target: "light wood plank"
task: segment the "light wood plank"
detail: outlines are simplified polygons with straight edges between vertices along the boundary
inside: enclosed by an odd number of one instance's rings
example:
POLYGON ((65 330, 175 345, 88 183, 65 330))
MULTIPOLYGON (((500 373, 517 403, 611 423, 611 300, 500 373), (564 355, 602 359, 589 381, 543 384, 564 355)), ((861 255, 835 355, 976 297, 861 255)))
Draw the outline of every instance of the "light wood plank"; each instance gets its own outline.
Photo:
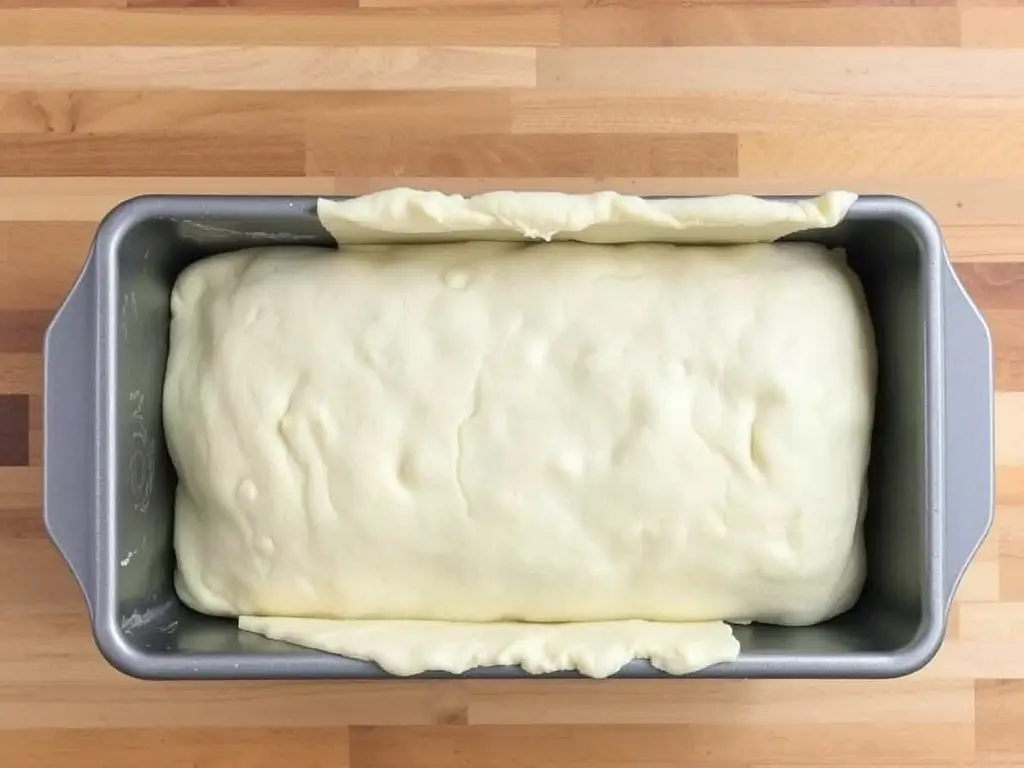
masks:
MULTIPOLYGON (((1003 467, 1024 465, 1024 434, 1015 428, 1024 422, 1024 392, 997 391, 994 398, 995 420, 995 450, 999 465, 1003 467)), ((996 354, 1002 354, 1001 348, 996 354)))
POLYGON ((852 183, 861 176, 875 176, 885 173, 903 174, 917 178, 999 178, 1024 172, 1024 135, 1019 131, 978 130, 960 133, 939 127, 907 133, 869 132, 852 129, 799 135, 787 134, 745 134, 740 137, 740 169, 742 174, 791 176, 815 173, 840 173, 846 170, 852 183))
MULTIPOLYGON (((589 0, 562 0, 562 5, 572 8, 599 6, 620 6, 628 8, 644 8, 652 6, 675 6, 682 5, 695 7, 766 8, 829 8, 859 6, 869 6, 873 8, 886 8, 892 6, 955 6, 958 0, 681 0, 635 0, 603 0, 599 3, 589 0)), ((550 3, 551 0, 360 0, 361 7, 405 8, 409 7, 428 8, 468 7, 473 8, 504 8, 515 6, 550 3)), ((196 0, 129 0, 129 3, 138 2, 173 3, 185 3, 196 0)), ((970 2, 980 2, 984 0, 970 0, 970 2)), ((218 0, 205 0, 212 3, 218 0)), ((999 0, 986 0, 993 3, 999 0)))
POLYGON ((0 222, 0 307, 11 311, 32 310, 55 311, 66 295, 85 260, 96 226, 90 222, 23 222, 0 222))
POLYGON ((537 50, 537 86, 546 89, 597 89, 727 91, 754 92, 786 90, 827 95, 838 90, 847 95, 963 96, 1018 96, 1024 93, 1024 51, 947 48, 804 48, 766 47, 650 48, 554 48, 537 50))
POLYGON ((1005 757, 1012 758, 1014 754, 1024 754, 1024 734, 1019 727, 1019 715, 1024 702, 1024 681, 979 681, 976 692, 977 708, 980 718, 976 734, 977 747, 988 752, 1003 752, 1005 757))
POLYGON ((36 353, 0 353, 0 394, 40 394, 42 390, 42 361, 40 355, 36 353))
POLYGON ((443 134, 450 131, 452 114, 458 114, 461 133, 499 133, 509 131, 512 119, 509 92, 489 90, 424 91, 258 91, 132 90, 70 91, 49 89, 40 91, 11 90, 0 93, 0 134, 86 134, 91 136, 160 135, 172 124, 176 131, 210 136, 275 134, 299 138, 312 129, 336 135, 365 136, 406 126, 417 134, 443 134))
POLYGON ((410 47, 243 47, 133 46, 81 47, 9 46, 0 48, 0 88, 182 88, 239 90, 300 90, 312 86, 322 90, 436 89, 478 87, 504 88, 533 86, 536 78, 535 52, 530 48, 410 47))
POLYGON ((278 768, 282 763, 313 768, 345 768, 349 765, 346 729, 318 728, 239 728, 223 729, 208 727, 204 728, 142 729, 43 729, 0 733, 0 746, 19 757, 19 765, 73 764, 82 768, 135 768, 142 763, 153 768, 178 768, 184 765, 200 765, 204 768, 235 768, 241 764, 249 768, 278 768))
POLYGON ((588 682, 560 682, 557 697, 543 687, 506 683, 489 683, 474 692, 468 716, 472 724, 527 725, 536 722, 536 712, 542 707, 550 721, 565 724, 736 724, 741 726, 802 723, 824 724, 889 722, 894 723, 973 723, 974 702, 972 681, 942 682, 914 677, 889 681, 750 681, 736 686, 712 681, 689 681, 686 686, 664 686, 660 682, 618 681, 601 686, 599 691, 588 682))
POLYGON ((1024 228, 1019 225, 984 225, 966 226, 946 225, 943 232, 951 257, 958 262, 998 262, 1010 265, 1018 264, 1021 257, 1024 228))
POLYGON ((227 9, 219 7, 138 11, 102 9, 51 9, 27 8, 0 11, 0 45, 79 46, 222 46, 229 45, 292 46, 301 45, 324 46, 436 46, 443 45, 508 46, 556 45, 561 42, 562 17, 556 8, 543 7, 472 12, 460 9, 423 12, 419 9, 389 11, 357 10, 353 7, 339 9, 324 2, 322 10, 299 14, 283 3, 277 6, 281 12, 242 13, 235 7, 227 9))
POLYGON ((982 602, 998 602, 1001 598, 1001 568, 999 562, 984 562, 976 560, 966 572, 957 590, 957 598, 961 603, 982 602))
POLYGON ((846 94, 801 92, 781 83, 778 89, 752 92, 686 90, 631 92, 595 90, 512 90, 513 132, 570 134, 600 132, 632 133, 727 132, 751 133, 768 132, 840 131, 851 130, 908 135, 941 127, 950 132, 989 131, 1013 132, 1024 119, 1024 98, 1000 97, 917 96, 905 94, 846 94))
POLYGON ((968 758, 974 754, 974 725, 891 725, 885 724, 821 725, 812 729, 802 725, 732 725, 620 726, 611 731, 602 726, 481 726, 469 729, 454 727, 353 729, 350 736, 351 764, 379 768, 404 768, 411 766, 471 765, 475 768, 536 764, 581 767, 595 762, 640 764, 662 768, 701 761, 706 765, 746 766, 753 751, 764 761, 824 765, 864 764, 877 757, 925 760, 932 754, 968 758))
POLYGON ((844 6, 819 8, 766 6, 689 7, 667 4, 656 4, 639 7, 621 5, 568 9, 565 14, 563 40, 566 45, 578 46, 954 46, 960 43, 960 12, 950 7, 856 7, 844 6))
POLYGON ((358 141, 339 141, 336 136, 317 133, 310 136, 306 170, 309 175, 414 177, 440 175, 453 177, 494 175, 506 172, 518 178, 530 178, 553 173, 564 176, 619 176, 626 170, 637 170, 649 177, 686 175, 714 177, 736 176, 737 163, 736 137, 722 134, 692 134, 673 137, 611 134, 592 134, 569 137, 554 135, 457 135, 439 138, 424 138, 406 133, 368 137, 358 141))
POLYGON ((970 7, 961 10, 961 44, 969 47, 1016 48, 1024 47, 1024 6, 1008 7, 970 7))

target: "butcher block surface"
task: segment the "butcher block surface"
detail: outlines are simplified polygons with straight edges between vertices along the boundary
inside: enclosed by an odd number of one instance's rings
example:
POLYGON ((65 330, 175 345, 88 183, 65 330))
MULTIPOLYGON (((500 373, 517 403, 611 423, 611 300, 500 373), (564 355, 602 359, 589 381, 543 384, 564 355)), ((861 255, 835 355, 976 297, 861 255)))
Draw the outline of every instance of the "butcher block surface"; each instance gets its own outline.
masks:
POLYGON ((1024 766, 1024 224, 1024 7, 1012 2, 757 0, 210 0, 0 0, 0 613, 0 760, 6 766, 260 766, 548 768, 875 766, 881 768, 1024 766), (72 577, 45 535, 41 517, 41 343, 46 326, 84 261, 98 219, 119 200, 140 193, 355 194, 398 184, 467 192, 498 188, 671 194, 814 193, 833 188, 911 196, 937 216, 964 284, 989 321, 996 350, 997 509, 995 526, 959 589, 945 646, 924 672, 894 681, 625 681, 161 683, 135 681, 112 670, 93 646, 85 604, 72 577))

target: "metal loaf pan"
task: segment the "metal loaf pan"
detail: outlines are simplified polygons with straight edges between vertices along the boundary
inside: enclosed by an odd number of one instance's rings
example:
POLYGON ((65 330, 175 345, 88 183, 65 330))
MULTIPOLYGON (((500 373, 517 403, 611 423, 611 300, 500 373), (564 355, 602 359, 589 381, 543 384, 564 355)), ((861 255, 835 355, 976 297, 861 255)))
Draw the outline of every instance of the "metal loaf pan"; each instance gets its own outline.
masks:
MULTIPOLYGON (((190 262, 218 252, 258 245, 303 243, 331 247, 335 244, 317 220, 313 197, 147 196, 124 202, 101 221, 83 271, 48 330, 45 345, 45 524, 82 588, 99 649, 116 669, 144 678, 388 678, 376 665, 296 647, 239 631, 234 622, 195 614, 180 603, 173 588, 172 513, 176 478, 163 442, 161 397, 168 343, 169 295, 175 276, 190 262)), ((993 505, 993 391, 991 342, 986 325, 952 270, 937 224, 924 210, 901 197, 860 197, 839 227, 801 233, 792 238, 845 247, 864 285, 877 336, 879 376, 865 533, 869 573, 862 597, 853 610, 824 624, 802 628, 755 625, 735 628, 743 650, 739 660, 702 670, 699 677, 893 677, 917 670, 929 661, 942 643, 951 599, 966 567, 991 525, 993 505)), ((523 677, 520 668, 496 667, 468 671, 463 677, 523 677)), ((644 661, 625 666, 619 677, 665 677, 644 661)))

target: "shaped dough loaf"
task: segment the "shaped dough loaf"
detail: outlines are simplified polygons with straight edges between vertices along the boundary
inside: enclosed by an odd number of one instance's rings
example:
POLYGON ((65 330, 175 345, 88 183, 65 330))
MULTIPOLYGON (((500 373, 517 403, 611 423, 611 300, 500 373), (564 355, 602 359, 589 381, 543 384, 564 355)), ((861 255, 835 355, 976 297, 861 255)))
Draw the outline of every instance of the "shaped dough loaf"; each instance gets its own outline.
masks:
POLYGON ((300 247, 254 249, 206 259, 189 266, 175 285, 164 406, 167 443, 179 477, 175 516, 176 584, 183 601, 205 613, 242 617, 241 626, 275 637, 381 663, 399 674, 493 663, 518 663, 537 672, 571 668, 607 675, 635 654, 677 673, 734 657, 739 648, 723 624, 671 625, 653 623, 758 620, 783 624, 813 624, 848 609, 860 591, 865 567, 859 529, 873 413, 875 358, 872 331, 859 283, 841 253, 805 243, 711 248, 659 244, 477 243, 345 246, 343 253, 300 247), (509 622, 586 622, 563 628, 509 622))

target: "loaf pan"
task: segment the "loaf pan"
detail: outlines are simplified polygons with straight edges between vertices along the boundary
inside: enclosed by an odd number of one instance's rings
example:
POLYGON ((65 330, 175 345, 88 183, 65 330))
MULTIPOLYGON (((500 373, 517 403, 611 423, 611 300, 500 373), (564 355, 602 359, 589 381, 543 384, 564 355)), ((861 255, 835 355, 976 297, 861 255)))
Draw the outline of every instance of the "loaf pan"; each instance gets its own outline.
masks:
MULTIPOLYGON (((315 197, 145 196, 122 203, 101 221, 83 270, 48 330, 45 343, 44 516, 47 530, 81 585, 99 651, 120 671, 143 678, 387 678, 376 665, 294 646, 238 630, 234 621, 195 614, 179 601, 173 587, 172 513, 176 478, 163 441, 161 397, 168 347, 169 297, 175 277, 188 263, 222 251, 275 244, 335 245, 317 219, 315 197)), ((942 643, 952 596, 969 562, 991 525, 993 504, 993 400, 992 351, 988 327, 953 273, 936 221, 914 203, 897 197, 871 196, 858 199, 838 227, 803 232, 788 238, 846 247, 851 265, 863 282, 876 333, 879 373, 865 531, 869 575, 857 606, 831 621, 811 627, 737 626, 734 631, 742 649, 739 659, 694 672, 693 677, 792 678, 892 678, 924 667, 942 643)), ((471 670, 460 677, 483 678, 529 677, 519 668, 491 667, 471 670)), ((643 661, 624 666, 617 677, 669 677, 643 661)))

